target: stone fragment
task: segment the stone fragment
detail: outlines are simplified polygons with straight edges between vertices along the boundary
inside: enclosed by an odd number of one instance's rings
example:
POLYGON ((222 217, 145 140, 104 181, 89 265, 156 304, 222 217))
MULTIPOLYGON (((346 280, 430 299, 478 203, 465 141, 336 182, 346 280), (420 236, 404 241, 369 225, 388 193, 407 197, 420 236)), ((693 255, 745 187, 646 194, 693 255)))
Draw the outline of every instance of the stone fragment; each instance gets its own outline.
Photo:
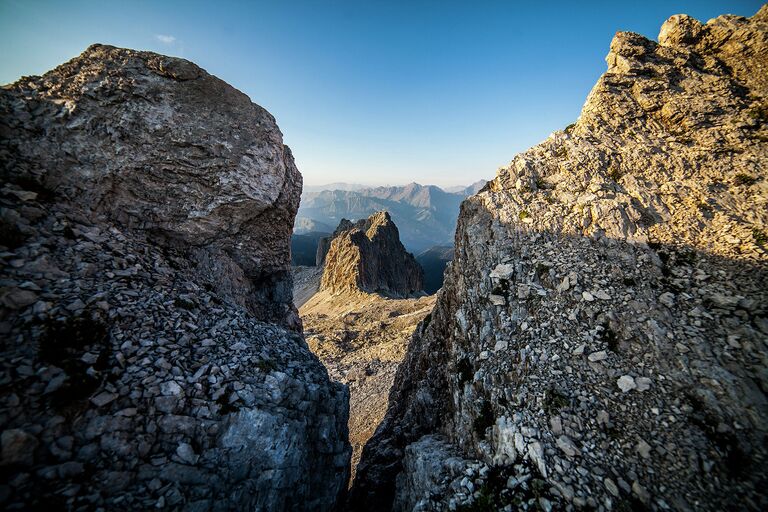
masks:
POLYGON ((557 438, 557 445, 569 458, 573 458, 575 456, 580 453, 578 449, 570 438, 564 435, 562 435, 557 438))
POLYGON ((636 386, 638 391, 646 391, 651 388, 652 381, 650 378, 646 377, 639 377, 635 379, 636 386))
POLYGON ((490 277, 494 279, 499 279, 510 280, 514 275, 515 270, 513 264, 499 264, 490 272, 490 277))
POLYGON ((619 490, 616 484, 613 480, 609 478, 605 478, 603 482, 605 486, 605 487, 609 492, 609 493, 615 497, 619 497, 619 490))
POLYGON ((651 446, 646 442, 642 439, 640 439, 637 444, 636 447, 637 452, 644 458, 646 459, 650 458, 651 446))
POLYGON ((603 350, 595 352, 591 353, 588 357, 588 360, 592 362, 597 362, 605 360, 607 357, 607 352, 603 350))
POLYGON ((675 302, 675 295, 669 292, 665 292, 659 296, 659 302, 670 308, 674 306, 675 302))
POLYGON ((98 407, 102 407, 109 404, 113 401, 118 398, 117 394, 104 391, 91 398, 91 402, 98 407))
POLYGON ((161 383, 160 388, 161 393, 166 396, 172 396, 177 397, 183 393, 181 386, 177 382, 173 381, 168 381, 161 383))
POLYGON ((4 293, 0 299, 0 302, 5 306, 12 309, 19 309, 24 308, 36 302, 39 296, 33 291, 14 288, 4 293))
POLYGON ((642 503, 647 505, 650 501, 650 495, 646 489, 637 481, 634 481, 632 485, 632 492, 642 503))
POLYGON ((199 456, 195 454, 194 450, 190 444, 186 443, 179 443, 176 452, 177 456, 184 462, 188 464, 193 465, 197 463, 199 456))
POLYGON ((33 464, 34 460, 34 453, 39 443, 35 437, 23 430, 19 429, 9 429, 2 432, 1 438, 2 454, 0 458, 2 465, 6 465, 17 464, 25 466, 29 466, 33 464))
POLYGON ((637 388, 634 378, 628 375, 622 375, 617 381, 617 385, 623 393, 625 393, 637 388))

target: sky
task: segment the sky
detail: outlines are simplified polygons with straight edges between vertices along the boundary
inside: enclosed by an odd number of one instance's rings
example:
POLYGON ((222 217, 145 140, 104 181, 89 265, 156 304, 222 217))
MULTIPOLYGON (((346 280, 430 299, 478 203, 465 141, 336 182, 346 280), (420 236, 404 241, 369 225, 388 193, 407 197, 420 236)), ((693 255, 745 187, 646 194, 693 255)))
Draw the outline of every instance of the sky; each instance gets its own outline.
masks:
POLYGON ((685 13, 704 21, 724 13, 751 16, 762 5, 760 1, 685 0, 529 2, 499 1, 298 1, 86 1, 0 0, 0 84, 10 83, 24 75, 40 74, 77 55, 94 42, 179 56, 190 60, 242 91, 275 116, 307 185, 342 182, 380 185, 415 182, 451 186, 491 178, 519 152, 545 139, 550 133, 575 121, 590 89, 606 68, 604 59, 615 31, 633 31, 655 39, 663 22, 672 14, 685 13))

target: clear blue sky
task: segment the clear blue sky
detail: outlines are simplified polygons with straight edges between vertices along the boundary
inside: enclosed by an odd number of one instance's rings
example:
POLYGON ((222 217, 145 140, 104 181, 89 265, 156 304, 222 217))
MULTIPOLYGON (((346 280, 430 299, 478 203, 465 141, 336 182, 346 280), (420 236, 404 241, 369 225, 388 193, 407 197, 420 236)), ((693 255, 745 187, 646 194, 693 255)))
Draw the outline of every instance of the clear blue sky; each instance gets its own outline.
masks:
POLYGON ((666 17, 683 11, 703 21, 724 13, 752 16, 762 3, 758 1, 687 0, 530 2, 438 1, 213 1, 64 1, 0 0, 0 83, 12 82, 22 75, 39 74, 77 55, 93 42, 154 51, 187 58, 241 90, 275 116, 308 184, 342 181, 374 184, 418 182, 453 186, 495 176, 496 168, 509 162, 514 155, 575 120, 590 88, 605 69, 604 58, 616 30, 631 30, 655 39, 666 17))

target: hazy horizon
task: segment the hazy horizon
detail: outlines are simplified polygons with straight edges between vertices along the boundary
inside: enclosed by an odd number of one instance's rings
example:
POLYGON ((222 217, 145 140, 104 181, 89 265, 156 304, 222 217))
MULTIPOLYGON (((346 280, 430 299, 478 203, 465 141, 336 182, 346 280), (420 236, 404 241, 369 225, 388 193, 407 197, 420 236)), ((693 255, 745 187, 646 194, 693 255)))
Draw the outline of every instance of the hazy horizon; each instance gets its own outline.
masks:
POLYGON ((592 86, 605 69, 604 59, 616 30, 630 30, 655 39, 662 24, 671 15, 684 12, 703 21, 724 13, 752 16, 762 3, 754 1, 653 1, 640 4, 597 2, 584 3, 562 2, 519 6, 506 2, 487 2, 477 6, 455 2, 297 2, 293 3, 185 2, 69 2, 0 0, 0 39, 5 50, 0 58, 0 82, 9 84, 23 75, 41 74, 75 56, 95 42, 185 57, 242 91, 275 116, 308 187, 334 182, 366 183, 375 186, 416 182, 446 187, 469 184, 480 179, 490 179, 517 154, 575 121, 592 86))

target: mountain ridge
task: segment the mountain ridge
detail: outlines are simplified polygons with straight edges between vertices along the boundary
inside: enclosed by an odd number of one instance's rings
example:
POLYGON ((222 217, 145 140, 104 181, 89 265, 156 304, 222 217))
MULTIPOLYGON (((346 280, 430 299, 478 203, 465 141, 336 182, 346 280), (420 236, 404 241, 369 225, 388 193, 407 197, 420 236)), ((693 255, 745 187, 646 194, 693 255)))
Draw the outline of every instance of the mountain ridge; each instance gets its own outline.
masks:
MULTIPOLYGON (((466 193, 449 193, 436 186, 412 183, 401 186, 387 186, 368 188, 353 191, 337 190, 328 190, 303 194, 297 217, 297 223, 310 222, 304 219, 336 226, 342 218, 355 219, 365 218, 378 211, 387 210, 399 227, 402 243, 413 252, 420 252, 432 246, 439 245, 452 244, 460 203, 466 193)), ((462 190, 470 191, 474 185, 462 190)))
POLYGON ((749 18, 724 15, 703 24, 685 15, 672 16, 660 29, 658 43, 634 33, 617 32, 606 59, 608 68, 590 92, 577 122, 517 156, 481 192, 463 201, 456 234, 455 255, 431 316, 417 328, 403 363, 398 370, 385 419, 365 447, 348 503, 349 510, 439 510, 464 508, 579 509, 721 510, 736 506, 759 511, 768 506, 765 484, 768 376, 759 362, 768 348, 768 253, 765 246, 768 223, 768 109, 768 5, 749 18))

